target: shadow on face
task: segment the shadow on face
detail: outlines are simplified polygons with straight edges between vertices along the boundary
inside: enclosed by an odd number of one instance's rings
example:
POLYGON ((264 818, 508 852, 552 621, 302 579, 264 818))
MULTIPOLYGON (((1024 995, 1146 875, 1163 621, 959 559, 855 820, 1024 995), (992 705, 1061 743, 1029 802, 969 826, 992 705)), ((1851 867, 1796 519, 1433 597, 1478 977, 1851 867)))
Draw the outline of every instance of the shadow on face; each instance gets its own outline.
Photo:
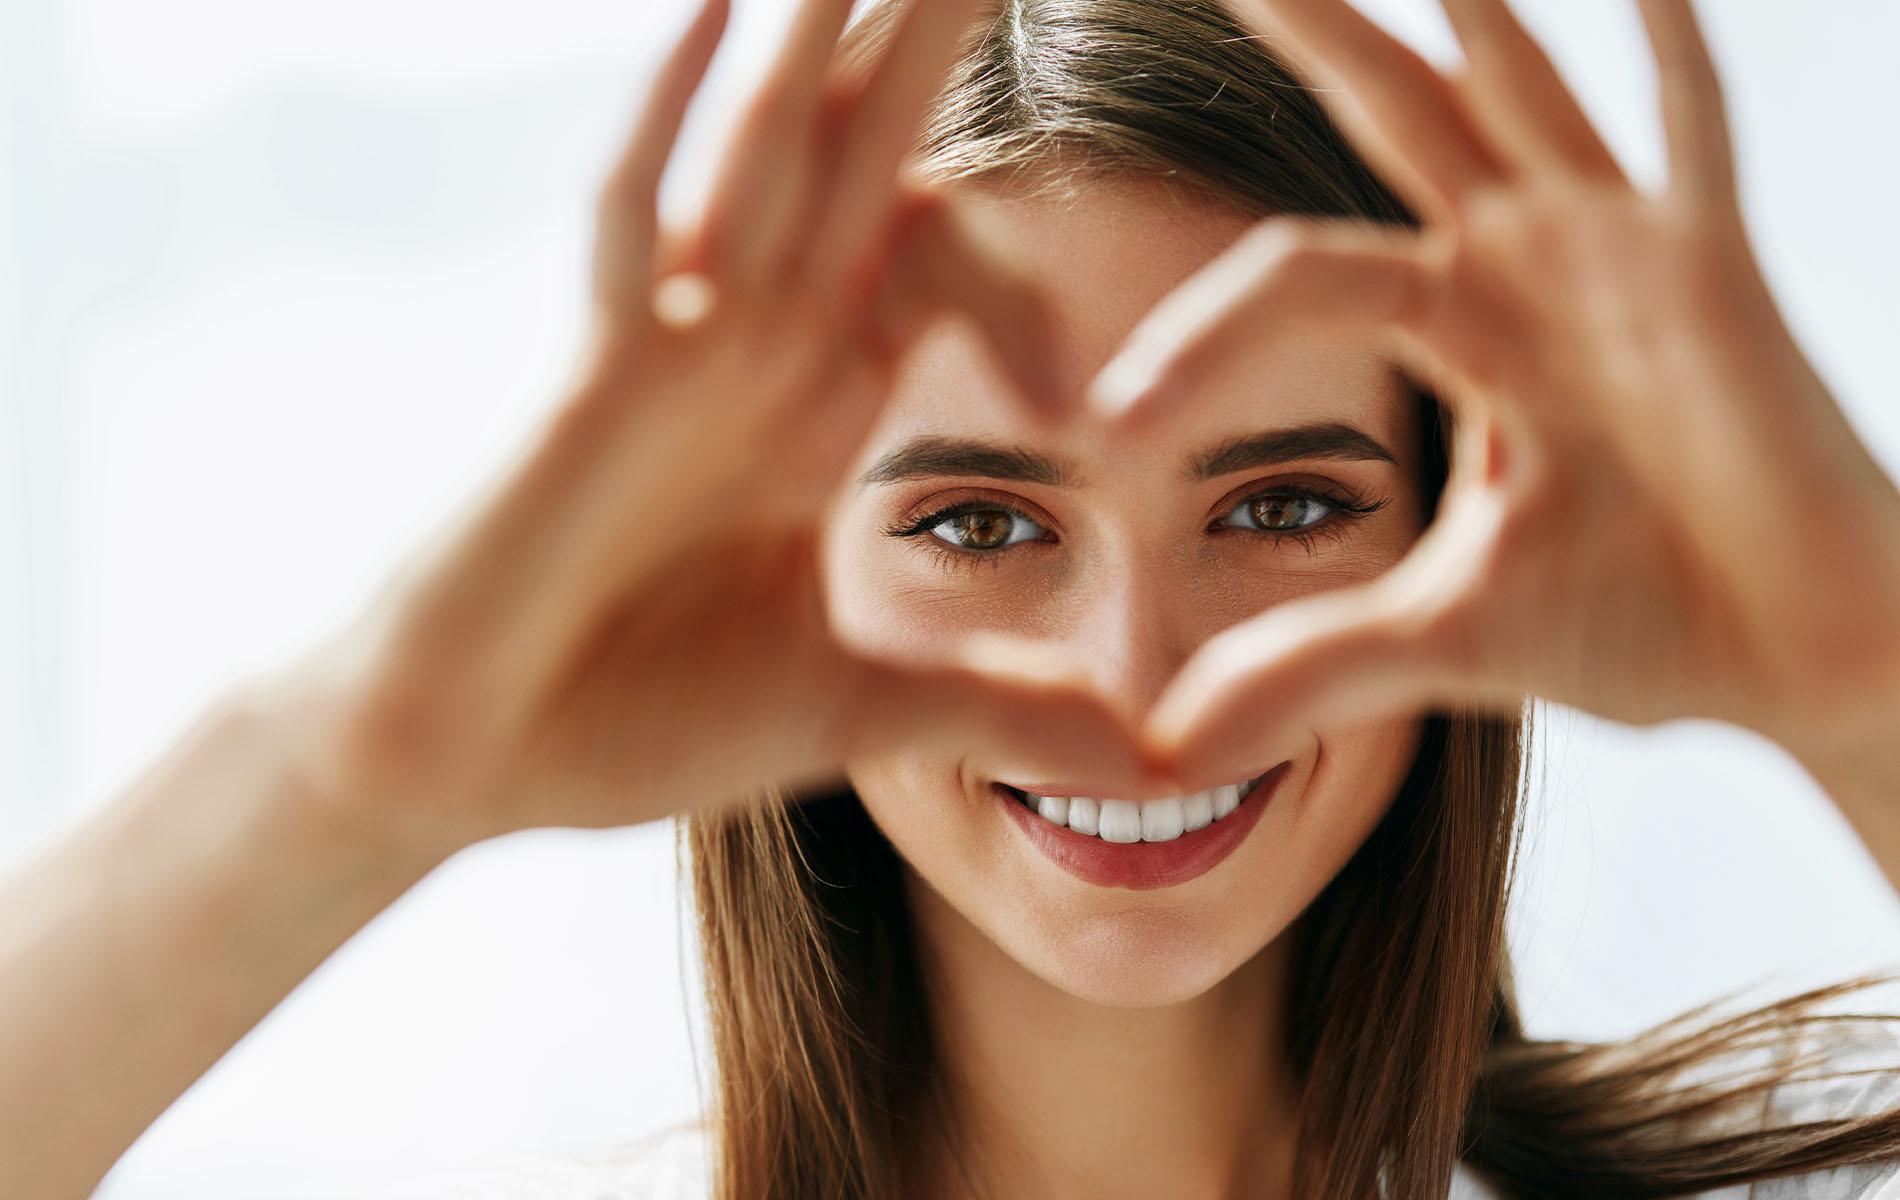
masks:
MULTIPOLYGON (((975 633, 992 631, 1049 642, 1088 668, 1096 687, 1133 710, 1145 709, 1208 636, 1288 599, 1369 581, 1395 565, 1422 533, 1418 399, 1390 363, 1369 347, 1262 336, 1262 355, 1206 405, 1163 420, 1137 440, 1086 423, 1052 434, 1030 423, 969 327, 945 321, 905 361, 892 399, 826 524, 823 571, 835 623, 846 639, 885 654, 931 656, 975 633)), ((1022 970, 1075 997, 1124 1006, 1170 1003, 1202 994, 1270 945, 1343 865, 1389 806, 1415 755, 1421 721, 1390 720, 1313 730, 1247 837, 1210 871, 1175 886, 1134 890, 1088 882, 1053 862, 1025 834, 1004 784, 1046 780, 1036 765, 972 744, 959 755, 894 752, 847 764, 847 773, 871 816, 905 861, 924 938, 979 935, 1022 970)), ((1055 308, 1072 379, 1092 376, 1150 307, 1247 229, 1249 219, 1146 181, 1092 183, 1072 195, 1031 197, 976 190, 962 195, 983 239, 1042 283, 1055 308)))

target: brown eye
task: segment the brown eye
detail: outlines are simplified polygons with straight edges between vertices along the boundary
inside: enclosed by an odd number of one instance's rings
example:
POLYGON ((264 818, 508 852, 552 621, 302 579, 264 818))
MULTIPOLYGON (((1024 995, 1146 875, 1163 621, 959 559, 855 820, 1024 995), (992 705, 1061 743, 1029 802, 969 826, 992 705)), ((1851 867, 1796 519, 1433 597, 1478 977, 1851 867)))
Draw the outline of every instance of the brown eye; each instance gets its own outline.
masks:
POLYGON ((1306 498, 1264 497, 1251 502, 1251 512, 1255 523, 1266 529, 1282 530, 1301 527, 1311 521, 1302 516, 1308 509, 1318 506, 1306 498))
POLYGON ((1295 492, 1291 493, 1272 493, 1253 497, 1238 504, 1221 523, 1272 532, 1291 533, 1306 529, 1323 521, 1333 506, 1319 496, 1295 492))
POLYGON ((952 515, 931 527, 930 532, 939 539, 959 549, 978 551, 996 550, 1019 542, 1035 540, 1042 532, 1033 522, 1003 510, 975 510, 952 515))

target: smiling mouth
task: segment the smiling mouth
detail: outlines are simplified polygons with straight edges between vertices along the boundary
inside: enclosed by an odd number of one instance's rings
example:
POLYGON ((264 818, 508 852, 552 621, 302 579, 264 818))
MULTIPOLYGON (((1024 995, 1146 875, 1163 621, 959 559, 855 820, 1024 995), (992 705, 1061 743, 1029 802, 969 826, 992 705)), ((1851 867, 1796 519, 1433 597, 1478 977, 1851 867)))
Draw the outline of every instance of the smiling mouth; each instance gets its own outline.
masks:
POLYGON ((1186 795, 1144 802, 1094 798, 1044 795, 1000 782, 996 784, 1046 823, 1111 844, 1173 841, 1223 821, 1240 809, 1248 795, 1278 767, 1242 781, 1186 795))

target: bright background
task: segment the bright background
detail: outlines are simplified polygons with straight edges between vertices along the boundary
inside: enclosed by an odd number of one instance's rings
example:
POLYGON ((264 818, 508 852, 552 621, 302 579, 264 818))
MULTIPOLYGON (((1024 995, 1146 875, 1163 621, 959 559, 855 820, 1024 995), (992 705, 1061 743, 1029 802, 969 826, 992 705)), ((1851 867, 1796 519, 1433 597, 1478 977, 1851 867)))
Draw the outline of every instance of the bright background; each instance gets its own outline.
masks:
MULTIPOLYGON (((490 474, 550 401, 577 346, 592 197, 650 67, 684 17, 680 0, 365 0, 264 4, 226 0, 4 0, 0 24, 0 858, 40 845, 120 788, 236 677, 280 662, 344 619, 416 539, 490 474)), ((696 1113, 697 990, 667 823, 607 833, 532 832, 481 845, 453 859, 347 945, 150 1130, 100 1192, 111 1199, 268 1197, 483 1159, 513 1148, 583 1151, 696 1113)), ((1573 1036, 1620 1035, 1737 986, 1757 997, 1900 960, 1900 905, 1834 810, 1784 754, 1750 735, 1699 722, 1639 732, 1559 710, 1548 724, 1528 875, 1512 930, 1531 1030, 1573 1036)), ((1888 468, 1900 465, 1900 230, 1891 215, 1900 175, 1884 135, 1900 105, 1900 8, 1886 0, 1836 0, 1791 11, 1779 0, 1703 4, 1732 92, 1752 228, 1793 323, 1888 468)), ((1523 3, 1632 168, 1653 179, 1660 159, 1651 74, 1632 4, 1523 3)), ((775 39, 783 3, 755 0, 719 61, 674 188, 701 178, 713 136, 775 39)), ((1373 8, 1438 56, 1449 43, 1427 0, 1385 0, 1373 8)), ((1817 585, 1816 603, 1853 603, 1817 585)))

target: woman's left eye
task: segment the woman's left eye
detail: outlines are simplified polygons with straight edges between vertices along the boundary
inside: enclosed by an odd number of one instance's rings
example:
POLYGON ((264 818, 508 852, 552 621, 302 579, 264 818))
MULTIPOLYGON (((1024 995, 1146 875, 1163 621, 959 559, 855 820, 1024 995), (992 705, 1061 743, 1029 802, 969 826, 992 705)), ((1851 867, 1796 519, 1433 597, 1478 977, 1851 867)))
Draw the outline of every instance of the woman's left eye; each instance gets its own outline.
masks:
POLYGON ((1315 493, 1304 491, 1277 491, 1249 497, 1240 502, 1218 521, 1218 525, 1275 533, 1298 533, 1320 524, 1333 512, 1343 507, 1315 493))

